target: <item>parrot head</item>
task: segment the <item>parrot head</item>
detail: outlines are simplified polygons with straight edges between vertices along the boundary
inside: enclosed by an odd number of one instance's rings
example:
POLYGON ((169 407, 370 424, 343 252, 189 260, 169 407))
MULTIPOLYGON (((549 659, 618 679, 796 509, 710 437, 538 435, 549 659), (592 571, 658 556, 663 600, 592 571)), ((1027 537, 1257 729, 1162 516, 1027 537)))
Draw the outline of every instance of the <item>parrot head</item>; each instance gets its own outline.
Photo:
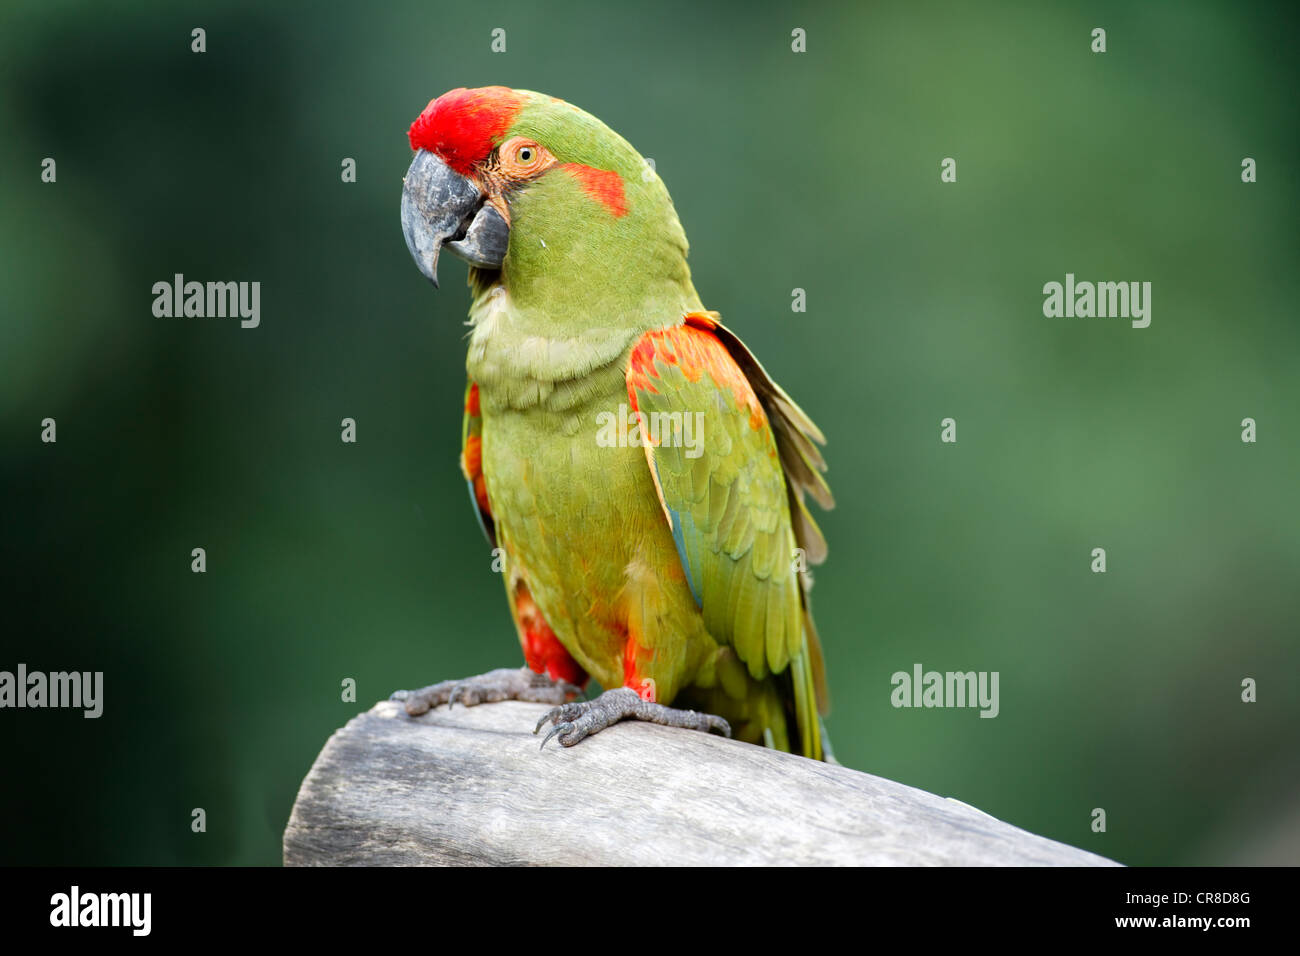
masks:
POLYGON ((522 298, 537 282, 548 288, 603 288, 665 282, 689 285, 686 239, 663 182, 632 146, 595 117, 563 101, 534 92, 498 87, 452 90, 431 101, 410 126, 408 138, 415 155, 405 178, 400 212, 407 245, 420 271, 436 286, 438 255, 444 247, 470 264, 471 286, 501 285, 522 298))

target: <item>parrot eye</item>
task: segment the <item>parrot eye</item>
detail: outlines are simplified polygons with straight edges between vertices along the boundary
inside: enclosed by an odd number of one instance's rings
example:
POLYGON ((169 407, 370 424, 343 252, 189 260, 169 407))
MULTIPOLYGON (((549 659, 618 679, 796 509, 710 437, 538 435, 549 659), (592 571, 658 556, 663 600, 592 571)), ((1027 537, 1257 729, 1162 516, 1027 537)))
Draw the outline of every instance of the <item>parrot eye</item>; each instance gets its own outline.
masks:
POLYGON ((554 162, 554 158, 541 146, 533 140, 520 137, 503 144, 500 150, 501 171, 510 177, 531 177, 554 162))

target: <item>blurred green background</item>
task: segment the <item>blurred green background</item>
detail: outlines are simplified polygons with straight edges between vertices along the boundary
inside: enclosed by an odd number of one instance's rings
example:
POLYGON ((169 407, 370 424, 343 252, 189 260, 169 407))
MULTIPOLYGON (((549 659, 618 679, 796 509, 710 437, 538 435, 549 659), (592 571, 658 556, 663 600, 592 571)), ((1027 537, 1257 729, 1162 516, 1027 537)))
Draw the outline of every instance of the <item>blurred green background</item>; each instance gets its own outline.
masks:
POLYGON ((515 664, 521 654, 457 467, 464 382, 464 265, 447 257, 437 294, 412 265, 397 222, 408 125, 430 98, 452 87, 502 84, 550 92, 595 113, 657 163, 690 237, 696 286, 825 430, 838 508, 821 521, 832 546, 814 595, 835 704, 828 726, 843 763, 973 804, 1016 825, 1133 864, 1300 861, 1300 506, 1296 29, 1294 6, 1170 3, 872 5, 519 3, 8 3, 0 27, 0 209, 0 401, 6 612, 0 668, 104 670, 105 716, 94 721, 70 711, 1 711, 0 863, 275 864, 295 790, 331 731, 394 689, 515 664), (890 674, 919 662, 928 669, 1000 671, 1001 715, 890 707, 890 674), (243 331, 233 319, 156 319, 151 286, 179 272, 198 280, 260 280, 262 326, 243 331), (1152 281, 1152 323, 1043 317, 1041 286, 1070 272, 1080 279, 1152 281), (939 421, 956 418, 959 443, 940 444, 939 421), (1259 703, 1240 702, 1242 678, 1259 680, 1259 703), (58 419, 58 444, 40 442, 42 418, 58 419), (1107 548, 1108 573, 1089 572, 1092 548, 1107 548), (341 418, 357 419, 358 444, 340 442, 341 418), (190 550, 207 548, 207 574, 190 573, 190 550), (1244 156, 1258 161, 1258 184, 1240 182, 1244 156), (191 28, 207 30, 207 53, 190 53, 191 28), (940 183, 942 158, 957 159, 958 182, 940 183), (1258 444, 1240 442, 1245 416, 1258 421, 1258 444), (39 181, 45 156, 57 159, 57 184, 39 181), (358 182, 340 182, 342 158, 356 158, 358 182), (1108 30, 1106 54, 1089 51, 1095 26, 1108 30), (807 289, 807 313, 791 313, 792 288, 807 289), (807 30, 807 53, 790 52, 792 28, 807 30), (207 810, 207 833, 190 832, 193 807, 207 810), (1106 808, 1107 833, 1090 831, 1092 808, 1106 808), (494 27, 507 29, 507 52, 489 50, 494 27), (357 703, 339 700, 346 677, 358 681, 357 703))

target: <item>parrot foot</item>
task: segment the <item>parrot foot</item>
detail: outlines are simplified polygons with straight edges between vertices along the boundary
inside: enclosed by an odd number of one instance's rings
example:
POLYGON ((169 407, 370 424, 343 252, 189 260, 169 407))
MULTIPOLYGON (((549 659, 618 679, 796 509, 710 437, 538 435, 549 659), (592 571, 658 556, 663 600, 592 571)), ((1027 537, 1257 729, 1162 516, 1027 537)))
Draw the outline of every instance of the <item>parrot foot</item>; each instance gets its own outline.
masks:
POLYGON ((445 681, 413 691, 399 690, 390 695, 390 700, 404 702, 407 715, 418 716, 444 703, 450 708, 456 700, 465 706, 507 700, 518 700, 543 703, 562 704, 573 695, 582 694, 581 688, 563 681, 556 681, 544 674, 535 673, 528 667, 498 669, 475 677, 445 681))
POLYGON ((606 691, 593 701, 571 702, 555 707, 539 721, 534 730, 536 735, 549 719, 554 725, 542 742, 542 748, 554 736, 563 747, 571 747, 585 738, 627 718, 668 726, 709 732, 714 730, 730 738, 731 732, 727 721, 715 715, 671 708, 642 699, 636 691, 630 688, 617 688, 606 691))

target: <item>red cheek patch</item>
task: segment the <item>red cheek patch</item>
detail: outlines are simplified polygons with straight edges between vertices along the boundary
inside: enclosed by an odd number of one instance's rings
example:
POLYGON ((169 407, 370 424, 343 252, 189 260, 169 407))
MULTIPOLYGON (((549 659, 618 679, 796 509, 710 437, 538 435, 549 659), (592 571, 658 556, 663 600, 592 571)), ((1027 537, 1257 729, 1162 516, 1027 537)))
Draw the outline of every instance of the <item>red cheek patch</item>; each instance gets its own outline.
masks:
POLYGON ((590 198, 600 202, 614 217, 622 217, 628 210, 623 181, 619 174, 611 170, 602 170, 576 163, 566 163, 560 167, 575 178, 590 198))

